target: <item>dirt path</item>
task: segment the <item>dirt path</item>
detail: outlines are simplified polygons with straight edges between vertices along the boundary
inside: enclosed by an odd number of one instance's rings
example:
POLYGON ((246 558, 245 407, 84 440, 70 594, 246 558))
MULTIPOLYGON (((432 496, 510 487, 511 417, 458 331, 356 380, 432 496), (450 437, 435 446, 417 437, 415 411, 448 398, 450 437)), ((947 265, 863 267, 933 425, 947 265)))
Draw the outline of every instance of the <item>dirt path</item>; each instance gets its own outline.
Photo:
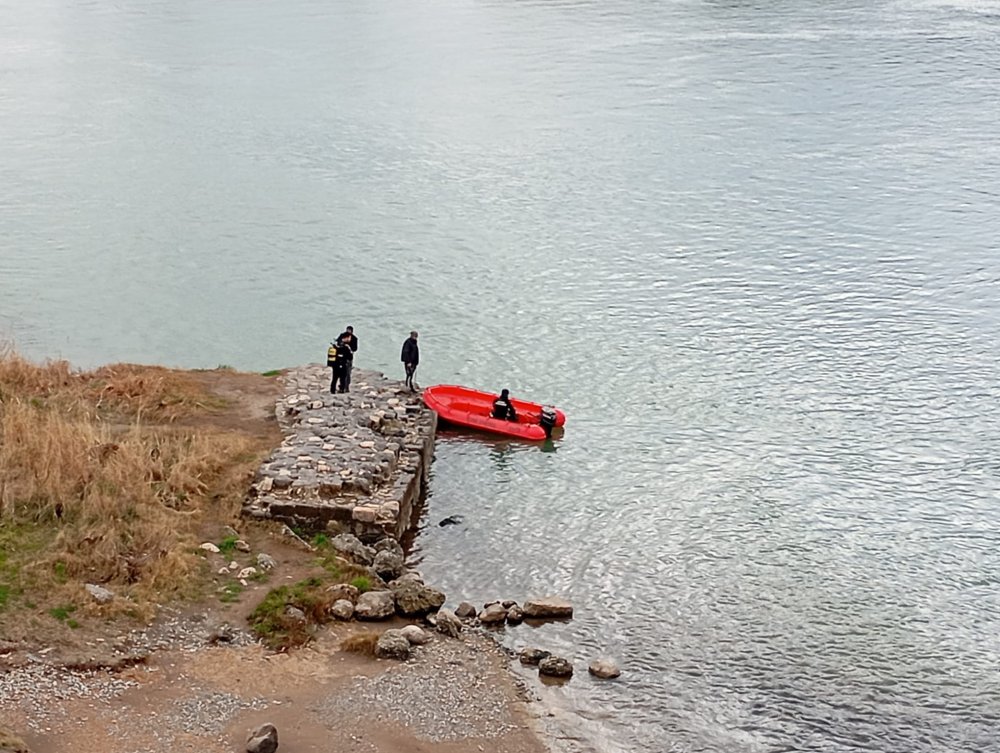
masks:
POLYGON ((458 640, 438 636, 406 663, 374 660, 337 650, 339 637, 360 628, 346 625, 328 633, 310 647, 290 654, 273 654, 256 645, 155 653, 147 666, 133 668, 115 676, 100 674, 71 683, 65 677, 62 689, 38 688, 51 696, 9 699, 0 710, 0 723, 29 731, 21 734, 34 753, 66 753, 83 749, 111 753, 143 753, 163 750, 226 753, 243 750, 249 730, 267 721, 278 727, 280 749, 300 753, 370 753, 412 752, 475 753, 487 750, 508 753, 543 753, 546 749, 538 740, 523 695, 506 666, 507 659, 488 638, 469 634, 458 640))

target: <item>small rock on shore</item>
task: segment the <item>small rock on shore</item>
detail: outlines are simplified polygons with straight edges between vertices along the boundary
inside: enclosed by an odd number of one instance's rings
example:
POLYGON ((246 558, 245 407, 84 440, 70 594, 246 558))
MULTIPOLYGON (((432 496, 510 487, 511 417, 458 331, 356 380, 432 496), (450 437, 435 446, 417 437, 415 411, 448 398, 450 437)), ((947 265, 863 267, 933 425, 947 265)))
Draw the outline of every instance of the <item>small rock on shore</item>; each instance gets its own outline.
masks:
POLYGON ((265 724, 250 733, 247 744, 247 753, 275 753, 278 746, 278 737, 276 727, 272 724, 265 724))

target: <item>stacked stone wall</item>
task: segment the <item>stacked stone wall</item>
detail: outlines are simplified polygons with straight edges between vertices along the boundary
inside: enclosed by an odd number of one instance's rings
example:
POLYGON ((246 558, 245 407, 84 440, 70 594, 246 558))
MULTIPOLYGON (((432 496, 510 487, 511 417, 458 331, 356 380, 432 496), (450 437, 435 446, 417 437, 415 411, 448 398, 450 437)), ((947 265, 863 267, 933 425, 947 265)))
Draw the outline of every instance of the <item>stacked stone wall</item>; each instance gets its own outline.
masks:
POLYGON ((318 364, 288 370, 281 378, 285 389, 276 406, 276 417, 286 436, 283 443, 262 463, 244 506, 244 515, 351 532, 362 537, 401 536, 411 524, 415 510, 422 502, 434 446, 436 415, 402 384, 377 372, 355 369, 349 394, 330 394, 330 371, 318 364))

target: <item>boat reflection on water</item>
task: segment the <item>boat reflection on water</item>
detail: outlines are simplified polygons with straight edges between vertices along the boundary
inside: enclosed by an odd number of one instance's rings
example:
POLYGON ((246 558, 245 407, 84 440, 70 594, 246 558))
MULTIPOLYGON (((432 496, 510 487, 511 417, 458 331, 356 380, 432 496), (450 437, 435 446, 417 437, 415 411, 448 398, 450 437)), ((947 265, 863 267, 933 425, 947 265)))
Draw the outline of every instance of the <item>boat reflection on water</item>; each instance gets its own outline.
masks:
POLYGON ((442 422, 438 427, 436 438, 437 443, 452 446, 466 445, 488 449, 491 456, 507 456, 513 453, 540 451, 546 453, 555 453, 565 433, 563 427, 554 427, 552 437, 539 441, 525 441, 452 425, 442 422))

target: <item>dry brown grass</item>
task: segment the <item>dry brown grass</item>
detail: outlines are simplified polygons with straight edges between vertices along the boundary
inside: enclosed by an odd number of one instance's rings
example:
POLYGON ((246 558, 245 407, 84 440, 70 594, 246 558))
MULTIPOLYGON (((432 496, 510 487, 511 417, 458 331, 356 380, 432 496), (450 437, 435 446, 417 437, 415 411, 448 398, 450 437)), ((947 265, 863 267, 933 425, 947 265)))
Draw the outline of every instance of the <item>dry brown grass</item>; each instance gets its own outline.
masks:
POLYGON ((0 726, 0 750, 11 753, 31 753, 23 740, 15 735, 10 731, 0 726))
POLYGON ((0 551, 0 564, 6 559, 6 571, 0 567, 0 589, 6 577, 8 591, 45 593, 71 580, 113 584, 136 605, 186 590, 188 579, 202 566, 194 535, 206 514, 231 516, 236 510, 264 447, 254 438, 237 432, 175 426, 177 419, 219 410, 225 405, 183 374, 156 367, 115 365, 88 372, 75 372, 63 361, 34 365, 11 351, 0 352, 0 528, 50 528, 55 533, 45 545, 31 552, 0 551))
POLYGON ((340 644, 340 650, 365 655, 371 657, 375 657, 377 644, 381 634, 370 632, 365 632, 345 637, 340 644))

